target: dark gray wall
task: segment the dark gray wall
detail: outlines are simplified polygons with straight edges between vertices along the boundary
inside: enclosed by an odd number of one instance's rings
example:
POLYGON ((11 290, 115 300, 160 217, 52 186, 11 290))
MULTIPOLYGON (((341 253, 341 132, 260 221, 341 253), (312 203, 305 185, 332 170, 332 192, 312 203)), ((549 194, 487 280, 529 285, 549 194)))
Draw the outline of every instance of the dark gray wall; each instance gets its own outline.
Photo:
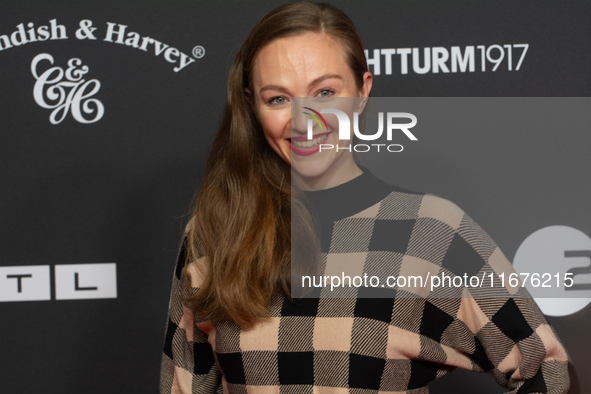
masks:
MULTIPOLYGON (((278 3, 273 1, 169 2, 30 2, 4 1, 0 6, 0 35, 11 36, 22 22, 28 40, 28 23, 34 23, 36 41, 4 49, 0 51, 0 174, 2 181, 0 192, 0 277, 0 307, 3 311, 0 391, 8 393, 119 393, 156 392, 172 271, 186 213, 222 110, 226 73, 238 45, 260 17, 278 3), (67 70, 69 59, 78 58, 89 68, 83 79, 100 81, 100 89, 92 97, 102 104, 105 114, 95 123, 81 124, 73 115, 76 99, 62 122, 50 124, 51 109, 39 107, 33 96, 36 80, 31 71, 31 61, 42 52, 52 55, 55 66, 67 70), (55 265, 116 263, 117 298, 59 300, 55 265), (6 279, 9 267, 49 266, 49 301, 16 301, 10 298, 17 279, 6 279), (129 32, 152 38, 179 50, 168 52, 171 63, 148 42, 147 51, 105 40, 109 23, 126 25, 129 32), (65 27, 67 39, 40 41, 39 27, 46 26, 50 34, 52 20, 65 27), (91 20, 96 40, 76 37, 82 20, 91 20), (181 52, 195 60, 177 73, 181 52), (196 60, 191 53, 198 44, 205 48, 205 56, 196 60)), ((391 73, 386 75, 386 57, 380 54, 380 75, 375 74, 373 96, 538 96, 588 96, 591 91, 590 62, 591 6, 584 1, 452 2, 441 0, 419 4, 409 1, 333 1, 355 21, 371 59, 377 49, 441 47, 475 47, 475 72, 415 74, 410 56, 409 74, 401 74, 400 55, 393 55, 391 73), (506 56, 494 73, 489 60, 483 73, 479 46, 511 45, 513 57, 510 72, 506 56), (519 70, 515 70, 523 49, 514 45, 529 44, 519 70)), ((553 224, 567 224, 591 235, 586 205, 566 203, 556 214, 551 206, 522 231, 500 231, 521 219, 495 216, 494 193, 502 193, 502 187, 489 191, 490 180, 473 177, 474 199, 464 195, 459 202, 496 239, 510 259, 521 242, 534 230, 553 224)), ((589 306, 573 315, 549 318, 575 361, 582 393, 591 390, 588 331, 591 310, 589 306)), ((456 372, 433 385, 432 393, 470 392, 489 393, 503 392, 489 376, 456 372)), ((418 188, 458 201, 465 174, 451 173, 446 181, 425 182, 418 188)), ((577 195, 575 181, 567 179, 548 187, 554 200, 577 195)), ((422 173, 409 167, 398 183, 410 188, 422 173)), ((81 267, 78 288, 92 287, 92 276, 85 276, 81 267)), ((453 168, 454 154, 438 157, 453 168)), ((46 59, 38 64, 39 75, 51 65, 46 59)), ((519 198, 536 192, 522 187, 519 198)), ((446 143, 455 146, 460 142, 451 136, 446 143)), ((560 148, 561 138, 547 142, 560 148)), ((588 144, 591 139, 583 137, 576 145, 588 144)), ((490 50, 491 59, 498 57, 498 49, 490 50)), ((24 293, 29 279, 21 278, 24 293)), ((551 159, 560 167, 561 157, 551 159)), ((23 40, 19 33, 12 44, 23 40)))

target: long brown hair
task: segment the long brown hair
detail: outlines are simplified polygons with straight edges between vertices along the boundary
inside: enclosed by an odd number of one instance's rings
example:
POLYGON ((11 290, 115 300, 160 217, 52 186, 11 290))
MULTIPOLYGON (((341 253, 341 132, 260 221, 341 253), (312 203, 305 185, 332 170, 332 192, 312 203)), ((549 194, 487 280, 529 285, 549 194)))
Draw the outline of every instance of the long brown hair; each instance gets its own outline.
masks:
POLYGON ((268 145, 254 107, 249 104, 245 94, 246 87, 252 92, 252 70, 257 55, 264 46, 277 39, 309 32, 327 33, 339 39, 346 51, 348 64, 353 72, 358 90, 363 86, 363 76, 367 68, 362 42, 352 22, 341 10, 324 3, 297 2, 284 4, 272 10, 259 21, 241 46, 229 73, 227 84, 227 99, 221 124, 212 144, 192 213, 195 220, 188 234, 187 264, 203 256, 207 256, 205 274, 199 291, 190 298, 191 306, 201 318, 216 321, 228 319, 245 328, 250 328, 260 319, 268 315, 269 304, 275 295, 282 291, 290 300, 291 261, 314 261, 320 248, 312 216, 307 206, 304 193, 296 189, 292 191, 290 166, 268 145), (292 256, 291 243, 292 230, 307 247, 297 249, 301 252, 292 256))

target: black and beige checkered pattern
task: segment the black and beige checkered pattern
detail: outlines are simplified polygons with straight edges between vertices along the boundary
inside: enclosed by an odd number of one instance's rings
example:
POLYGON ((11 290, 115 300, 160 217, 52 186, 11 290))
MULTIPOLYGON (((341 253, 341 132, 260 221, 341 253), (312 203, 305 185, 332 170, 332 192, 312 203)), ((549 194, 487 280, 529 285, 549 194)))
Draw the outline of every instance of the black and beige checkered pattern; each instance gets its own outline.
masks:
MULTIPOLYGON (((247 331, 230 322, 218 324, 200 320, 180 300, 192 291, 198 291, 203 273, 205 256, 183 269, 185 246, 183 242, 174 278, 162 364, 160 392, 165 393, 311 393, 385 393, 428 393, 428 383, 458 368, 490 373, 498 383, 515 393, 566 393, 569 385, 566 352, 533 300, 506 287, 492 297, 472 296, 474 290, 465 288, 441 290, 436 295, 417 288, 393 289, 378 298, 364 298, 359 288, 358 298, 315 297, 302 299, 297 305, 278 295, 270 307, 270 318, 247 331)), ((433 275, 444 270, 451 275, 512 272, 510 264, 487 234, 453 203, 432 195, 411 192, 383 183, 366 170, 362 175, 336 188, 308 193, 320 219, 322 249, 325 272, 344 271, 338 263, 367 272, 383 273, 385 260, 390 262, 390 270, 400 275, 430 271, 433 275), (347 196, 347 202, 335 204, 339 196, 347 196)))

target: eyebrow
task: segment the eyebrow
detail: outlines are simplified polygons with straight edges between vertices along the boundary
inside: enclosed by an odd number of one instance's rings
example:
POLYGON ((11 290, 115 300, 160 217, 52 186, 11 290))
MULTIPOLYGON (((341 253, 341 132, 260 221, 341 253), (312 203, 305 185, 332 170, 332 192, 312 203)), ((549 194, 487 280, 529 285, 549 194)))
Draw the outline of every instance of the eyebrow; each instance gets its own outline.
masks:
MULTIPOLYGON (((330 79, 338 79, 342 81, 343 79, 340 75, 336 74, 325 74, 313 80, 308 86, 308 88, 309 88, 325 80, 330 79)), ((270 90, 286 91, 287 89, 285 87, 278 85, 265 85, 259 90, 259 94, 265 91, 270 90)))

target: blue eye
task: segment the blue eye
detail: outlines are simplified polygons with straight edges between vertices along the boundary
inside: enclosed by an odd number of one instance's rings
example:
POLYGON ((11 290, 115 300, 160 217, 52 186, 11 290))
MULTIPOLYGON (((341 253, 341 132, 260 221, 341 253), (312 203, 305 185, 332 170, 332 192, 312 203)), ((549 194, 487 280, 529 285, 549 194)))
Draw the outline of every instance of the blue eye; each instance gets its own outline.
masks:
POLYGON ((320 98, 321 97, 330 97, 333 93, 334 92, 330 89, 326 89, 319 91, 320 98))
POLYGON ((274 104, 282 104, 286 102, 285 98, 283 97, 275 97, 271 99, 270 98, 269 103, 274 104))

